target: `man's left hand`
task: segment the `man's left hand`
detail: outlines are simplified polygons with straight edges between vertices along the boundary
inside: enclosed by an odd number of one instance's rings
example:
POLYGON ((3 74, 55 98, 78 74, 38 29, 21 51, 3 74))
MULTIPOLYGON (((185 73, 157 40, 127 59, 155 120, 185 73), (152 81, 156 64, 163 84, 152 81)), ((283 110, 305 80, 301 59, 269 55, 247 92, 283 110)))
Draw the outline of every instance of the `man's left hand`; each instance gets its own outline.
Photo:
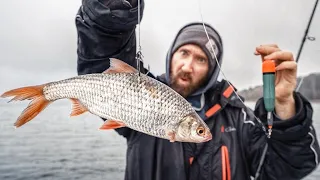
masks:
POLYGON ((275 97, 276 95, 275 107, 277 114, 281 119, 288 119, 295 114, 295 103, 293 93, 296 87, 297 81, 297 64, 294 60, 293 54, 290 52, 281 50, 275 43, 270 45, 262 45, 256 48, 255 55, 261 55, 262 61, 267 60, 274 60, 276 65, 275 84, 275 97))

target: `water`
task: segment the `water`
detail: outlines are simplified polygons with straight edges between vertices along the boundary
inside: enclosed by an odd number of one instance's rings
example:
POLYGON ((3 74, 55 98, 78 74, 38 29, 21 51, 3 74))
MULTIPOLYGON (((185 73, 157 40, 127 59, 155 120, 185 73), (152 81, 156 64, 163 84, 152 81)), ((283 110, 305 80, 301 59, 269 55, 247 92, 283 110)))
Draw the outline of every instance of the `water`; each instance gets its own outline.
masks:
MULTIPOLYGON (((0 180, 65 180, 69 179, 88 180, 98 180, 105 179, 122 180, 124 175, 126 147, 126 140, 113 131, 103 131, 98 129, 102 124, 102 119, 88 113, 75 117, 68 118, 71 111, 71 103, 67 100, 61 100, 52 104, 40 114, 32 121, 18 129, 14 129, 12 125, 22 110, 26 107, 28 102, 15 102, 8 104, 0 100, 0 180)), ((320 130, 320 103, 314 103, 315 128, 320 130)), ((308 180, 320 179, 320 169, 318 169, 305 179, 308 180)), ((254 104, 250 103, 247 105, 251 106, 254 104)), ((319 132, 317 137, 320 139, 319 132)))

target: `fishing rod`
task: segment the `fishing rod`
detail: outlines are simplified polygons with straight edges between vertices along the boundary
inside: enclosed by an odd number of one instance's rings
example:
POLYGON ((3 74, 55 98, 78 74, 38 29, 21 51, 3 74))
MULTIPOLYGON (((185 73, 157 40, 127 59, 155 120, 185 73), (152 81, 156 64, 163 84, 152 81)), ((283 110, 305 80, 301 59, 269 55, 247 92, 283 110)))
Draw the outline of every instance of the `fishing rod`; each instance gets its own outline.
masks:
MULTIPOLYGON (((297 54, 296 62, 298 63, 303 47, 306 40, 307 39, 311 41, 314 41, 315 39, 315 37, 312 37, 308 36, 309 30, 313 17, 315 13, 316 7, 317 9, 318 0, 316 0, 311 16, 310 16, 308 24, 301 42, 300 47, 297 54)), ((296 89, 296 91, 299 91, 300 88, 304 79, 304 77, 301 77, 300 81, 296 89)))
POLYGON ((297 64, 298 63, 303 47, 306 40, 307 39, 311 41, 313 41, 316 39, 313 37, 307 37, 309 32, 309 29, 313 19, 317 6, 318 2, 318 0, 316 0, 311 16, 310 16, 308 24, 303 37, 300 45, 300 48, 299 48, 296 60, 297 64))

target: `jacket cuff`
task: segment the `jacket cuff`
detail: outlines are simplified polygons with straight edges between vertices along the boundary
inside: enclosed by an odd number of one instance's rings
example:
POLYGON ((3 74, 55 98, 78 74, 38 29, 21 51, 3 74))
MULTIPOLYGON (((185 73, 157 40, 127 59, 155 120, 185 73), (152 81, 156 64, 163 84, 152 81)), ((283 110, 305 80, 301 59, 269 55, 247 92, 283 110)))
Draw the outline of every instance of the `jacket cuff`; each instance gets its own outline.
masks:
MULTIPOLYGON (((106 28, 110 30, 115 30, 126 31, 131 30, 135 27, 138 22, 138 7, 136 6, 137 7, 128 8, 128 5, 124 4, 123 5, 124 8, 120 8, 119 6, 115 6, 115 9, 112 8, 102 2, 98 0, 87 0, 89 1, 84 1, 81 8, 82 13, 86 14, 91 22, 94 23, 103 28, 106 28)), ((144 7, 144 2, 145 1, 141 0, 140 8, 140 20, 142 19, 144 7)), ((117 2, 122 3, 122 0, 117 2)))
POLYGON ((305 115, 305 111, 304 102, 303 102, 301 97, 295 93, 294 94, 295 106, 296 112, 294 116, 288 119, 284 120, 279 117, 274 110, 274 113, 273 111, 274 125, 272 125, 276 128, 286 128, 297 125, 298 124, 304 119, 305 115))
MULTIPOLYGON (((304 136, 310 131, 310 127, 312 122, 312 115, 313 111, 311 105, 308 100, 303 97, 299 92, 294 92, 294 96, 296 109, 296 113, 293 117, 289 118, 291 119, 283 120, 280 118, 274 113, 273 117, 274 119, 272 133, 272 137, 273 139, 282 140, 296 140, 304 136)), ((263 98, 261 98, 257 103, 255 112, 265 125, 267 125, 267 113, 264 107, 263 98)))

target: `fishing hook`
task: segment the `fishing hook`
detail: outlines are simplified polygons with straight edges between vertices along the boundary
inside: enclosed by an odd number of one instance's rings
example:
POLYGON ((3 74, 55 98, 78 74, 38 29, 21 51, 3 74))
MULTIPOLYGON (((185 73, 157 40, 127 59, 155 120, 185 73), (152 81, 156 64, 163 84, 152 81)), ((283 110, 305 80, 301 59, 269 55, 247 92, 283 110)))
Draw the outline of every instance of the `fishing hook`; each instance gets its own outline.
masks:
MULTIPOLYGON (((140 0, 138 0, 138 26, 139 24, 138 28, 138 32, 139 36, 138 41, 138 50, 136 54, 137 67, 139 75, 140 78, 141 72, 141 62, 143 65, 143 58, 144 56, 142 55, 140 37, 141 37, 140 32, 141 32, 140 29, 140 10, 141 6, 140 4, 140 0)), ((146 75, 150 73, 150 65, 148 65, 148 70, 146 74, 146 75)), ((123 0, 125 1, 127 0, 123 0)))
POLYGON ((138 72, 140 77, 141 69, 141 63, 143 63, 143 59, 142 61, 143 56, 141 51, 139 50, 136 55, 136 57, 137 66, 138 72))

